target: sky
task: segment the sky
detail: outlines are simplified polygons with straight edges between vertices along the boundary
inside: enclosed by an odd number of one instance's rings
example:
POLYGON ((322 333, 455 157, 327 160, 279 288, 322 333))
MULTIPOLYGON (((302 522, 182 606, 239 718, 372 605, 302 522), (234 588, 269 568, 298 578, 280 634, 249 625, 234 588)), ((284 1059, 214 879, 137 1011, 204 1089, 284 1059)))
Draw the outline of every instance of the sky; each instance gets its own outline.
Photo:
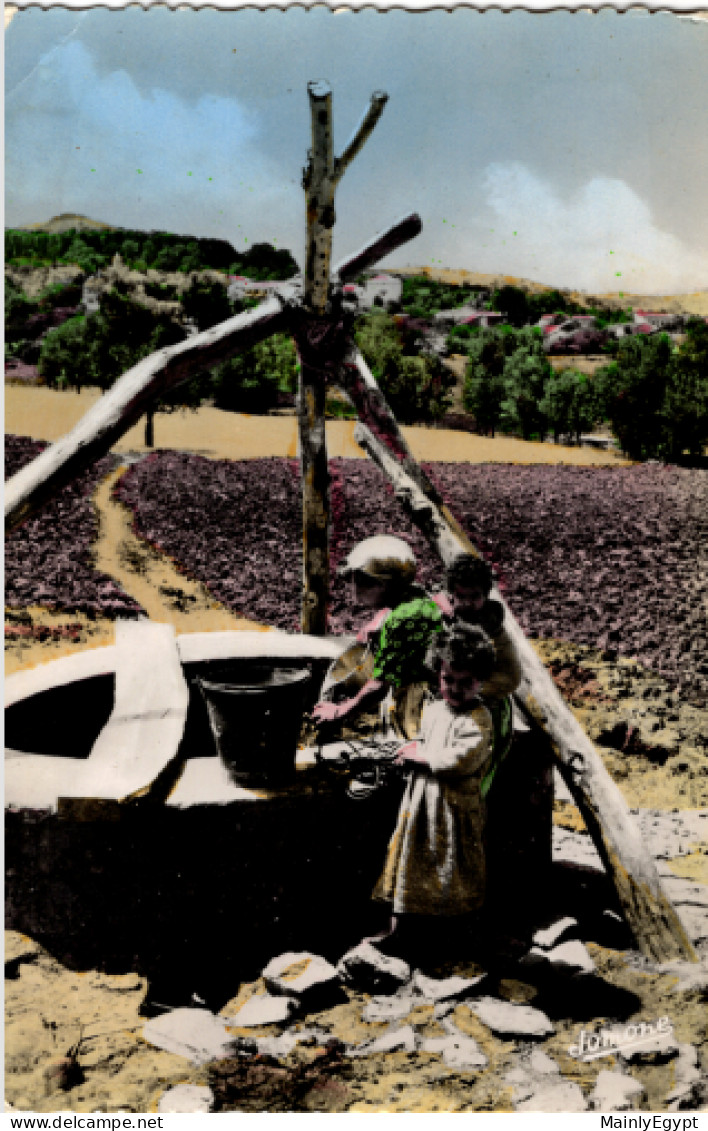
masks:
POLYGON ((475 11, 388 11, 157 9, 122 9, 28 8, 16 13, 5 32, 5 226, 30 225, 68 211, 118 226, 227 238, 237 250, 264 240, 289 249, 303 263, 306 211, 301 179, 311 137, 307 81, 324 78, 333 89, 335 152, 342 152, 376 89, 390 94, 384 115, 337 188, 334 262, 346 256, 404 213, 419 211, 424 232, 385 261, 389 266, 426 265, 513 276, 588 291, 669 294, 708 288, 708 98, 708 25, 666 13, 475 11))

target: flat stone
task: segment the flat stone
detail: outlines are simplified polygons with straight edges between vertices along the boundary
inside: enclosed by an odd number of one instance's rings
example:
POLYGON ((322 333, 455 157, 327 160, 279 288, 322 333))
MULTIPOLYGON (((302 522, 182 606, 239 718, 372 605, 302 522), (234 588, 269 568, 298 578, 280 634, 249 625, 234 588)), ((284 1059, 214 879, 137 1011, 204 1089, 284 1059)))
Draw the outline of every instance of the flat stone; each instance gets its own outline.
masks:
POLYGON ((392 996, 376 996, 371 998, 364 1008, 362 1015, 362 1020, 367 1023, 389 1022, 398 1021, 408 1016, 416 1004, 411 996, 390 995, 392 996))
POLYGON ((443 1061, 449 1067, 462 1071, 477 1071, 487 1066, 488 1060, 475 1040, 467 1034, 458 1029, 452 1021, 448 1019, 443 1023, 447 1033, 446 1037, 425 1039, 421 1046, 423 1051, 442 1055, 443 1061))
POLYGON ((547 959, 555 970, 574 975, 595 973, 596 967, 594 962, 584 944, 578 940, 564 942, 547 951, 547 959))
POLYGON ((401 959, 385 955, 369 942, 363 942, 348 952, 341 958, 337 968, 340 977, 348 984, 364 991, 393 991, 410 981, 411 973, 410 966, 401 959))
POLYGON ((397 1029, 389 1030, 380 1036, 367 1041, 347 1051, 347 1056, 354 1057, 399 1052, 411 1053, 415 1051, 418 1043, 414 1029, 409 1025, 397 1029))
POLYGON ((645 1092, 643 1085, 632 1077, 619 1072, 604 1069, 599 1072, 596 1082, 595 1087, 589 1097, 589 1103, 591 1110, 602 1112, 628 1111, 633 1109, 633 1100, 645 1092))
POLYGON ((559 1078, 558 1080, 549 1079, 527 1099, 522 1100, 515 1104, 516 1112, 571 1113, 582 1112, 586 1111, 588 1106, 584 1096, 579 1086, 569 1081, 559 1078))
POLYGON ((702 1100, 699 1087, 704 1079, 699 1066, 698 1051, 692 1044, 680 1044, 679 1049, 679 1054, 674 1067, 674 1076, 675 1086, 665 1099, 670 1110, 689 1110, 697 1106, 702 1100))
POLYGON ((254 1027, 285 1023, 289 1021, 297 1010, 299 1004, 296 998, 283 995, 272 995, 267 994, 255 994, 232 1016, 228 1020, 230 1025, 236 1027, 254 1027))
POLYGON ((180 1008, 146 1022, 143 1028, 143 1038, 154 1046, 187 1058, 196 1065, 234 1055, 238 1048, 238 1040, 227 1033, 226 1022, 205 1009, 180 1008))
POLYGON ((267 990, 272 994, 292 996, 302 999, 322 996, 340 987, 340 979, 335 967, 320 956, 305 952, 296 953, 288 952, 271 960, 262 972, 267 990))
POLYGON ((564 941, 576 932, 578 928, 578 920, 570 916, 566 916, 556 921, 547 927, 536 931, 531 939, 535 946, 548 950, 564 941))
POLYGON ((165 1113, 199 1114, 212 1112, 214 1102, 214 1095, 209 1087, 183 1084, 171 1088, 162 1095, 158 1103, 158 1112, 165 1113))
POLYGON ((304 1028, 300 1030, 290 1029, 275 1037, 259 1037, 255 1039, 258 1054, 266 1055, 279 1059, 287 1057, 297 1045, 322 1044, 329 1038, 329 1034, 317 1028, 304 1028))
POLYGON ((540 1049, 532 1049, 528 1062, 531 1072, 535 1075, 543 1076, 546 1075, 560 1075, 560 1068, 556 1061, 540 1049))
POLYGON ((420 971, 416 971, 413 978, 413 990, 428 1003, 435 1003, 446 1000, 460 1000, 479 991, 486 978, 485 974, 472 978, 465 978, 461 976, 452 976, 445 979, 438 979, 426 976, 420 971))
POLYGON ((469 1003, 470 1010, 496 1035, 508 1037, 545 1037, 555 1032, 554 1026, 543 1012, 529 1005, 514 1004, 490 997, 486 997, 477 1002, 469 1003))

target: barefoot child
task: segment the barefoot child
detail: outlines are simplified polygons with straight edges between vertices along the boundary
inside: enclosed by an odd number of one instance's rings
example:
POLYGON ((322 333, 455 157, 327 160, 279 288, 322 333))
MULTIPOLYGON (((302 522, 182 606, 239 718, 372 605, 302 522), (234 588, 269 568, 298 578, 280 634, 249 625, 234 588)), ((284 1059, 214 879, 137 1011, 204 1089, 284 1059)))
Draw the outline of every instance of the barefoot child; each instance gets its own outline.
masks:
POLYGON ((429 698, 423 708, 419 737, 400 749, 397 762, 412 769, 374 898, 390 904, 393 917, 390 934, 397 928, 399 916, 463 916, 481 909, 485 890, 485 861, 483 845, 485 806, 481 786, 492 752, 492 723, 490 714, 479 697, 480 689, 494 667, 494 647, 481 628, 458 622, 444 628, 433 642, 434 657, 439 667, 440 698, 429 698))

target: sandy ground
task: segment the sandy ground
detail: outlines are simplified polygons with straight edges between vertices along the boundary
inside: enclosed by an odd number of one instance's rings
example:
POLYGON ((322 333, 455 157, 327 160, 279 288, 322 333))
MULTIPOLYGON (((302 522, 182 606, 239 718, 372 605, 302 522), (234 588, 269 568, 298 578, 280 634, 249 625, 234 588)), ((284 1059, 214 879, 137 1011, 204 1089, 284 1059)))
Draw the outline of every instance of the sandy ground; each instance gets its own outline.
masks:
MULTIPOLYGON (((185 411, 158 415, 155 421, 155 447, 190 451, 211 458, 244 459, 264 457, 297 457, 297 423, 295 417, 279 415, 260 417, 229 413, 213 408, 202 408, 195 412, 185 411)), ((461 432, 421 427, 403 427, 403 432, 415 457, 420 461, 548 463, 562 462, 595 466, 622 463, 621 456, 592 449, 535 443, 504 437, 489 438, 461 432)), ((26 388, 8 385, 5 390, 5 432, 53 442, 65 435, 100 397, 100 390, 90 388, 80 392, 60 392, 40 387, 26 388)), ((355 421, 327 421, 328 451, 331 457, 350 458, 364 457, 362 451, 353 439, 355 421)), ((139 422, 125 434, 113 450, 119 453, 145 451, 143 422, 139 422)))
MULTIPOLYGON (((162 1093, 174 1083, 206 1084, 208 1067, 195 1068, 186 1059, 153 1048, 143 1040, 139 1009, 146 983, 132 973, 113 975, 68 970, 29 939, 8 931, 6 943, 6 1097, 17 1111, 153 1112, 162 1093), (58 1062, 83 1035, 79 1058, 84 1078, 69 1090, 62 1089, 58 1062)), ((511 1089, 504 1076, 518 1064, 524 1048, 492 1036, 463 1004, 454 1010, 454 1024, 477 1039, 491 1066, 478 1076, 442 1068, 438 1057, 397 1053, 355 1060, 343 1082, 311 1093, 303 1110, 360 1112, 513 1110, 511 1089)), ((127 511, 110 497, 123 466, 101 482, 94 497, 99 530, 94 549, 97 567, 114 578, 157 620, 173 624, 178 631, 255 627, 220 607, 202 587, 178 571, 173 563, 134 537, 127 511)), ((630 805, 667 812, 695 811, 708 803, 708 778, 702 773, 695 738, 701 726, 697 710, 682 707, 677 724, 681 750, 659 764, 618 751, 607 754, 607 763, 630 805)), ((196 451, 215 459, 295 455, 296 427, 292 417, 247 418, 207 409, 157 418, 156 439, 161 446, 196 451)), ((654 679, 599 660, 588 651, 555 641, 537 646, 544 660, 572 658, 594 674, 600 690, 596 699, 573 705, 592 737, 617 721, 638 715, 648 742, 662 740, 655 709, 668 692, 654 679)), ((700 1049, 704 1068, 708 1067, 704 1005, 700 994, 677 996, 675 976, 631 969, 620 953, 591 945, 592 954, 604 978, 639 995, 642 1019, 671 1015, 679 1039, 700 1049)), ((488 461, 614 463, 617 457, 597 452, 416 428, 406 430, 413 450, 420 459, 488 461)), ((7 623, 46 627, 45 639, 13 638, 6 654, 8 672, 30 666, 71 651, 112 640, 113 623, 39 609, 13 611, 7 623)), ((96 398, 94 391, 66 395, 42 389, 9 389, 6 430, 50 441, 63 434, 96 398)), ((363 995, 349 994, 346 1003, 304 1020, 349 1043, 381 1034, 382 1026, 362 1022, 363 995)), ((560 1066, 565 1078, 580 1083, 587 1092, 600 1069, 613 1067, 610 1059, 579 1066, 566 1053, 582 1026, 564 1020, 543 1047, 560 1066)), ((646 1108, 661 1111, 675 1077, 671 1063, 632 1070, 647 1089, 646 1108)), ((693 843, 665 863, 675 876, 701 884, 708 884, 706 845, 693 843)), ((332 455, 358 456, 350 423, 332 422, 328 428, 332 455)), ((584 827, 578 811, 565 800, 556 805, 556 825, 576 832, 584 827)), ((443 1034, 429 1007, 418 1007, 411 1019, 423 1037, 443 1034)), ((513 979, 499 991, 513 1001, 534 1001, 534 987, 513 979)), ((144 451, 140 425, 117 446, 118 451, 144 451)), ((257 984, 238 989, 239 1002, 261 987, 257 984)), ((288 1064, 315 1054, 310 1050, 288 1056, 288 1064)))

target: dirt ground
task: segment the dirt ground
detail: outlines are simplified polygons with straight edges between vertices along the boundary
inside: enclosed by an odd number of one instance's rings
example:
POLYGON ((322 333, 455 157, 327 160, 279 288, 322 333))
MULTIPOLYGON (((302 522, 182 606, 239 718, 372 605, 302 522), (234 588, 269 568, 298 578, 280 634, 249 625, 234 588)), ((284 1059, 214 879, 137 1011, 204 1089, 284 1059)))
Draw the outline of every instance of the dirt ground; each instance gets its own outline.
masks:
MULTIPOLYGON (((209 1067, 194 1068, 185 1058, 155 1049, 143 1040, 139 1009, 146 982, 132 973, 113 975, 69 970, 26 937, 6 932, 6 1098, 16 1111, 153 1112, 162 1093, 175 1083, 207 1084, 209 1067), (67 1090, 61 1087, 62 1059, 83 1034, 79 1058, 84 1080, 67 1090)), ((626 663, 608 664, 589 650, 548 640, 537 645, 543 660, 569 669, 566 696, 593 738, 619 732, 620 741, 602 748, 606 763, 631 807, 665 813, 695 812, 708 804, 708 776, 698 742, 702 724, 698 709, 675 704, 662 681, 626 663), (625 749, 620 738, 631 720, 639 721, 637 741, 625 749), (665 734, 670 714, 673 746, 665 734)), ((301 1110, 362 1112, 513 1111, 512 1091, 504 1076, 524 1054, 522 1046, 492 1036, 463 1003, 454 1009, 458 1029, 474 1037, 489 1059, 489 1068, 477 1075, 443 1068, 435 1056, 395 1053, 353 1060, 341 1078, 308 1093, 301 1110)), ((172 563, 134 537, 126 511, 109 496, 120 467, 100 485, 94 499, 99 521, 94 553, 97 565, 133 595, 155 620, 172 623, 178 632, 256 627, 221 608, 204 589, 177 571, 172 563)), ((296 424, 288 417, 248 418, 205 409, 156 418, 156 441, 161 447, 182 448, 216 459, 296 455, 296 424)), ((708 1069, 704 991, 679 992, 677 976, 635 965, 621 952, 593 945, 589 948, 603 978, 638 995, 641 1019, 671 1015, 679 1041, 698 1049, 703 1073, 708 1069)), ((10 612, 6 670, 10 673, 113 638, 112 622, 35 608, 10 612)), ((417 428, 406 430, 413 452, 422 460, 617 463, 614 454, 417 428)), ((6 390, 6 431, 54 440, 75 423, 98 394, 90 389, 78 394, 14 388, 6 390)), ((381 1033, 382 1026, 362 1022, 363 995, 348 994, 346 1003, 303 1020, 350 1044, 381 1033)), ((581 1083, 586 1093, 600 1069, 613 1067, 611 1058, 580 1066, 566 1053, 584 1023, 563 1020, 542 1047, 559 1063, 565 1078, 581 1083)), ((672 1062, 632 1069, 647 1091, 643 1109, 662 1111, 675 1076, 672 1062)), ((676 877, 708 885, 708 854, 705 844, 691 841, 665 863, 676 877)), ((359 455, 348 422, 329 423, 331 455, 359 455)), ((558 801, 555 814, 557 828, 582 830, 580 815, 568 801, 558 801)), ((419 1007, 414 1020, 424 1038, 443 1034, 430 1007, 419 1007)), ((514 980, 499 991, 513 1001, 534 1001, 534 988, 514 980)), ((140 424, 115 449, 121 453, 145 451, 140 424)), ((292 1066, 316 1053, 299 1048, 284 1060, 292 1066)), ((237 990, 239 1002, 259 988, 257 983, 237 990)), ((257 1110, 260 1100, 246 1101, 245 1110, 257 1110)))

